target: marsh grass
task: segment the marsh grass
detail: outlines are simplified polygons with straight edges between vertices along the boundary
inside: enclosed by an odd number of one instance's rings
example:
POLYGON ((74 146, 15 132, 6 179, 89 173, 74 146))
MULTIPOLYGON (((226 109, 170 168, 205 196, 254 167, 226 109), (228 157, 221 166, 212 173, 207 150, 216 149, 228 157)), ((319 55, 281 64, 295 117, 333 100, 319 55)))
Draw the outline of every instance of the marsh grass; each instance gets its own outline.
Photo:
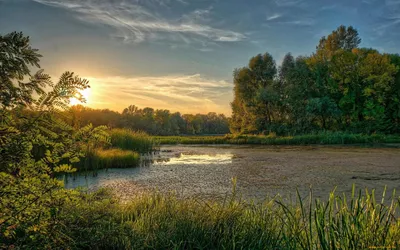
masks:
POLYGON ((237 135, 215 136, 162 136, 152 137, 161 144, 241 144, 276 145, 306 145, 317 144, 321 145, 348 144, 370 144, 370 145, 386 143, 400 143, 400 135, 390 135, 374 134, 370 135, 356 134, 352 134, 340 132, 327 132, 325 133, 311 134, 307 135, 285 136, 282 137, 271 134, 272 135, 237 135))
POLYGON ((226 136, 153 136, 154 140, 160 144, 225 144, 229 143, 226 136))
POLYGON ((86 157, 79 162, 74 166, 80 171, 94 170, 112 168, 126 168, 138 166, 140 162, 140 155, 134 151, 117 149, 113 148, 114 149, 97 149, 87 153, 86 157))
MULTIPOLYGON (((94 248, 125 249, 367 249, 371 248, 392 249, 400 249, 400 223, 397 212, 400 199, 393 194, 388 200, 382 199, 377 202, 374 192, 356 193, 354 187, 352 196, 336 195, 333 191, 325 202, 313 198, 311 191, 307 199, 302 199, 299 194, 296 200, 289 202, 279 197, 268 199, 263 202, 244 202, 235 193, 222 201, 206 201, 195 199, 179 199, 173 194, 164 194, 156 192, 138 195, 126 204, 117 204, 98 213, 111 215, 106 220, 109 224, 98 230, 109 230, 106 232, 117 232, 99 240, 94 248)), ((98 235, 105 235, 103 231, 98 235)))
POLYGON ((136 132, 128 129, 113 129, 110 131, 110 135, 112 147, 121 149, 126 150, 132 150, 141 153, 148 153, 153 151, 156 147, 156 141, 150 136, 144 132, 139 132, 141 131, 136 132))

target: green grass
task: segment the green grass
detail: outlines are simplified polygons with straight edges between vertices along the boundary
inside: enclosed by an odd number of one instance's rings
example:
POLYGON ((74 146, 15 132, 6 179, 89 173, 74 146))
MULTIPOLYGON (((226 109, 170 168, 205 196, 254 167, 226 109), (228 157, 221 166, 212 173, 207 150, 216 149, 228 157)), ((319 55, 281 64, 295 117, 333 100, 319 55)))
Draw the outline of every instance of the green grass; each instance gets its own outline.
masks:
POLYGON ((79 171, 95 170, 99 169, 116 168, 126 168, 138 166, 140 162, 140 155, 134 151, 117 149, 98 149, 88 153, 87 156, 73 166, 79 171))
POLYGON ((325 133, 280 137, 273 135, 237 135, 215 136, 154 136, 153 138, 161 144, 247 144, 270 145, 304 145, 319 144, 323 145, 344 144, 370 144, 393 143, 400 143, 400 135, 390 135, 374 134, 370 135, 356 134, 352 134, 340 132, 327 132, 325 133))
POLYGON ((80 162, 74 164, 74 167, 79 171, 94 170, 112 168, 126 168, 139 166, 140 160, 140 154, 149 153, 155 150, 157 144, 154 139, 143 132, 136 132, 126 129, 112 129, 109 134, 110 134, 111 149, 104 149, 100 148, 89 150, 84 158, 80 159, 80 162))
POLYGON ((324 202, 313 199, 312 194, 306 199, 299 198, 291 203, 285 202, 279 197, 256 203, 244 202, 234 194, 222 202, 205 201, 193 199, 179 199, 172 194, 151 193, 138 195, 126 204, 117 203, 95 194, 75 204, 67 204, 58 216, 68 218, 61 221, 61 229, 67 245, 71 248, 114 249, 367 249, 373 247, 400 249, 400 224, 398 213, 399 198, 394 195, 386 201, 377 201, 374 193, 356 194, 353 190, 353 195, 349 197, 332 194, 324 202))
POLYGON ((153 139, 159 143, 160 144, 224 144, 228 143, 227 141, 227 137, 225 136, 153 136, 153 139))
POLYGON ((141 153, 148 153, 153 151, 156 145, 152 137, 143 132, 136 132, 131 130, 125 129, 113 129, 110 131, 110 135, 112 147, 118 148, 126 150, 132 150, 141 153))

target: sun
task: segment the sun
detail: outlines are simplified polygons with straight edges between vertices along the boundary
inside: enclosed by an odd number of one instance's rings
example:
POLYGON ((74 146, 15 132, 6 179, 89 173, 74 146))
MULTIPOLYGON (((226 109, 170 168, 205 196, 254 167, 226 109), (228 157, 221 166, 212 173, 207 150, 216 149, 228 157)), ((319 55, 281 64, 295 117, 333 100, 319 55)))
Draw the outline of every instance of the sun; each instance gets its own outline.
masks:
MULTIPOLYGON (((86 88, 88 89, 85 89, 81 91, 80 92, 80 93, 85 100, 86 100, 86 104, 89 102, 90 96, 91 91, 90 88, 86 88)), ((72 106, 80 104, 85 104, 85 103, 80 102, 77 98, 73 97, 74 98, 70 98, 70 105, 72 106)))

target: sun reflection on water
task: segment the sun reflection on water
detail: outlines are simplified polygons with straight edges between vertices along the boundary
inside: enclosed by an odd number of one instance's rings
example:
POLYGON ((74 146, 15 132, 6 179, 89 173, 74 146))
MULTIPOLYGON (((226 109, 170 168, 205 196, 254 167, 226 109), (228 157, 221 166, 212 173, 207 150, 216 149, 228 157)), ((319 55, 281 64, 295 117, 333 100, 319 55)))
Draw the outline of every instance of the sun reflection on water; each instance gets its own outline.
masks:
POLYGON ((179 164, 188 165, 196 165, 215 164, 228 164, 232 163, 232 160, 234 155, 229 153, 225 154, 206 154, 202 155, 196 154, 186 154, 182 153, 178 156, 169 158, 169 161, 164 162, 161 164, 166 165, 175 165, 179 164))

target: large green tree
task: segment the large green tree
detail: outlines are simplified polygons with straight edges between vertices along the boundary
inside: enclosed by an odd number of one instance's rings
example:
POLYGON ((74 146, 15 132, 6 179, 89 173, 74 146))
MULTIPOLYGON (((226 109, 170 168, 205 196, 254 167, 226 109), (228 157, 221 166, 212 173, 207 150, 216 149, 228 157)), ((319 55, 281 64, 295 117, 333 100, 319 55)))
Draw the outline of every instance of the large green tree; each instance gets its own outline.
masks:
POLYGON ((275 132, 281 134, 293 134, 332 130, 342 130, 360 133, 389 133, 398 132, 399 114, 399 56, 382 54, 371 48, 359 48, 361 41, 357 30, 352 27, 340 26, 329 35, 321 38, 315 53, 308 57, 301 56, 295 59, 290 53, 284 57, 277 76, 274 61, 269 54, 261 55, 251 58, 248 66, 234 71, 234 99, 232 103, 232 113, 231 128, 232 132, 249 133, 261 133, 265 131, 275 132))
POLYGON ((277 91, 278 88, 274 82, 277 72, 275 61, 270 54, 266 53, 262 55, 260 54, 250 59, 247 67, 235 70, 234 75, 234 99, 232 103, 233 115, 232 113, 231 127, 234 132, 253 132, 266 129, 275 121, 276 117, 275 109, 279 99, 280 98, 277 91))

